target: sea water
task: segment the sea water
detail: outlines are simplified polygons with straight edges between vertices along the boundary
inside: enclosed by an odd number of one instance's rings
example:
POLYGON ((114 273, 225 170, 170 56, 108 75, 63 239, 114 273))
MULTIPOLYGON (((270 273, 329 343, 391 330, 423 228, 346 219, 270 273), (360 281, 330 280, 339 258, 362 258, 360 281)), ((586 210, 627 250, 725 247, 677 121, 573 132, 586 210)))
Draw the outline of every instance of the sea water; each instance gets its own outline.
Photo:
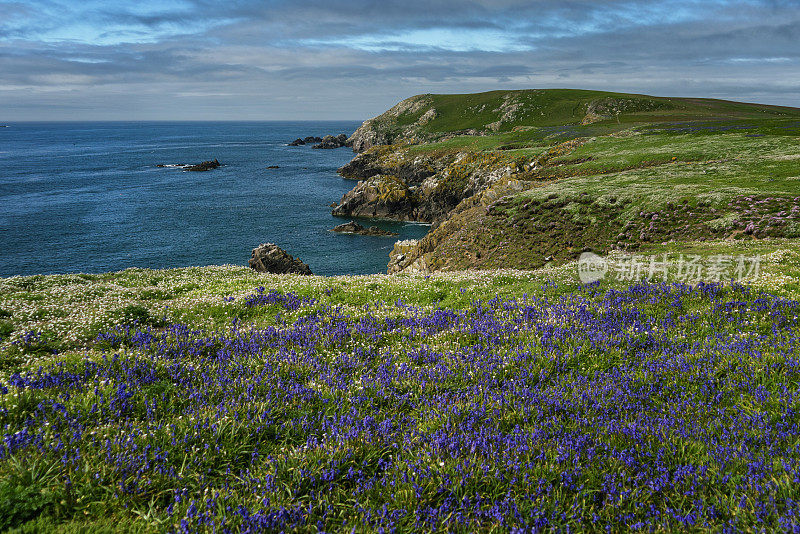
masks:
POLYGON ((309 146, 287 147, 294 138, 353 132, 360 122, 167 122, 27 123, 11 123, 0 131, 0 276, 82 272, 93 273, 119 270, 130 267, 161 268, 229 264, 246 265, 253 247, 271 241, 308 264, 316 275, 385 273, 389 253, 396 239, 421 238, 429 228, 424 225, 383 221, 367 222, 401 234, 396 238, 335 234, 329 229, 348 220, 331 216, 331 205, 356 184, 337 175, 335 170, 355 156, 350 149, 313 149, 309 146), (223 166, 207 172, 190 172, 171 165, 198 163, 217 158, 223 166))

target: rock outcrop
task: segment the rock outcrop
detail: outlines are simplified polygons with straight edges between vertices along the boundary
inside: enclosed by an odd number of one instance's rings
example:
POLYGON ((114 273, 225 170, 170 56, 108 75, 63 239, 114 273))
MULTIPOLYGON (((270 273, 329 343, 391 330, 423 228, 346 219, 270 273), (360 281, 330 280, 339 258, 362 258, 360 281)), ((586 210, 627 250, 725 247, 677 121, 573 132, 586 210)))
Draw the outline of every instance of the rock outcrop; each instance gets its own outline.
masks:
POLYGON ((317 144, 312 147, 314 149, 334 149, 343 147, 348 146, 348 139, 347 135, 342 133, 336 136, 327 135, 317 144))
POLYGON ((295 259, 285 251, 273 243, 264 243, 253 249, 249 264, 251 268, 259 272, 279 274, 291 274, 312 275, 310 267, 299 259, 295 259))
POLYGON ((437 109, 434 95, 418 95, 402 101, 384 113, 366 121, 355 131, 348 141, 354 152, 361 153, 380 145, 405 144, 414 144, 438 141, 456 136, 477 136, 510 129, 520 120, 526 109, 526 105, 521 99, 521 91, 512 91, 501 98, 496 105, 477 104, 463 110, 464 116, 460 116, 458 122, 475 122, 476 126, 444 130, 437 128, 436 121, 448 117, 437 109), (485 120, 488 116, 495 120, 485 120))
MULTIPOLYGON (((400 273, 411 274, 428 273, 450 267, 446 263, 442 263, 435 251, 445 241, 459 235, 460 230, 480 217, 486 209, 508 195, 515 194, 534 186, 529 182, 521 181, 509 176, 504 176, 482 191, 466 198, 447 214, 447 218, 420 240, 397 241, 391 253, 387 269, 388 274, 400 273)), ((484 229, 477 229, 474 235, 480 235, 484 229)))
POLYGON ((417 155, 413 157, 400 147, 377 147, 364 153, 359 154, 337 171, 342 177, 355 180, 364 180, 380 174, 394 175, 405 181, 410 185, 419 185, 428 178, 445 168, 453 158, 448 156, 434 157, 426 155, 417 155))
POLYGON ((402 180, 395 176, 383 175, 376 175, 367 180, 358 182, 355 188, 344 195, 332 212, 333 216, 352 217, 379 218, 398 220, 414 220, 417 199, 414 194, 402 180))
POLYGON ((376 226, 372 226, 368 228, 361 225, 351 220, 350 222, 339 225, 332 229, 333 232, 355 234, 369 236, 396 236, 399 234, 385 230, 384 230, 376 226))
POLYGON ((287 145, 289 146, 301 146, 309 144, 312 144, 314 149, 332 149, 351 146, 347 134, 342 133, 335 136, 333 135, 327 135, 324 137, 309 136, 304 138, 298 138, 287 145))
POLYGON ((217 168, 221 166, 220 162, 215 158, 214 160, 204 161, 199 164, 188 165, 184 167, 184 170, 189 171, 208 171, 217 168))
POLYGON ((416 142, 422 140, 419 135, 418 127, 427 124, 437 117, 438 113, 433 106, 431 95, 418 95, 402 101, 384 113, 366 121, 349 137, 348 142, 355 152, 363 152, 375 146, 407 142, 416 142), (411 123, 402 125, 398 119, 402 117, 405 119, 412 118, 411 123))
POLYGON ((586 114, 581 121, 581 125, 586 125, 601 121, 619 117, 622 114, 672 109, 673 106, 668 102, 662 101, 643 99, 619 98, 607 97, 591 101, 586 107, 586 114))
POLYGON ((452 153, 420 154, 407 147, 394 145, 386 147, 374 147, 356 156, 351 162, 339 169, 339 173, 346 178, 360 180, 354 189, 344 195, 333 211, 333 215, 345 217, 383 218, 404 221, 416 221, 437 224, 464 199, 487 188, 501 177, 513 174, 525 173, 531 166, 531 161, 519 161, 516 155, 501 152, 490 154, 470 152, 452 153))
MULTIPOLYGON (((361 178, 356 186, 334 207, 333 214, 338 216, 388 219, 432 223, 432 229, 423 239, 398 242, 390 255, 388 273, 424 273, 454 267, 452 259, 438 249, 446 242, 451 249, 460 245, 461 230, 470 224, 469 236, 482 236, 486 230, 475 224, 483 215, 486 209, 507 195, 513 195, 552 179, 547 170, 552 170, 551 160, 562 157, 583 144, 592 142, 594 138, 582 138, 564 142, 536 155, 500 150, 493 152, 463 152, 437 151, 422 153, 412 147, 396 145, 370 148, 339 170, 345 178, 361 178)), ((482 266, 489 258, 476 247, 474 255, 469 257, 468 266, 482 266)))
POLYGON ((298 138, 287 145, 290 146, 300 146, 308 144, 316 143, 320 143, 323 139, 321 137, 313 136, 308 136, 304 138, 298 138))
POLYGON ((418 249, 419 244, 419 240, 404 240, 395 242, 393 249, 390 253, 390 257, 387 269, 387 274, 394 274, 402 272, 406 274, 413 274, 428 273, 429 271, 418 249))

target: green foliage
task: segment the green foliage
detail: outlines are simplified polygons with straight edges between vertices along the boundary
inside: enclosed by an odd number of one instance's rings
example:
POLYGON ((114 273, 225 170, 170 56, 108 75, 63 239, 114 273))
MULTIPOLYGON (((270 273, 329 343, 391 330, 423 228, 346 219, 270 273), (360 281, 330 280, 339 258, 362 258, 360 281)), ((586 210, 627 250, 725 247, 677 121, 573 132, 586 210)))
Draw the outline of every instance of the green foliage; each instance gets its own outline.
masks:
POLYGON ((14 324, 10 321, 0 320, 0 338, 4 339, 8 337, 14 330, 14 324))
MULTIPOLYGON (((616 350, 597 352, 586 342, 568 347, 568 357, 560 363, 540 356, 535 338, 520 336, 508 344, 508 365, 493 366, 491 375, 471 375, 475 370, 463 350, 482 345, 479 334, 458 328, 440 335, 418 335, 417 341, 432 351, 450 351, 452 373, 422 385, 397 379, 387 386, 357 380, 379 374, 386 353, 396 355, 396 365, 426 365, 410 349, 408 332, 375 337, 368 333, 353 333, 345 339, 315 347, 321 367, 334 369, 357 390, 333 391, 313 383, 319 370, 290 353, 256 352, 241 361, 223 391, 198 387, 197 394, 205 396, 208 409, 186 416, 187 390, 172 383, 165 368, 178 364, 133 351, 127 345, 113 369, 147 369, 147 382, 132 392, 124 421, 104 420, 81 440, 111 440, 114 454, 144 454, 152 444, 177 472, 195 474, 181 479, 189 499, 176 506, 178 516, 171 518, 164 510, 174 497, 174 481, 149 470, 140 475, 122 473, 106 458, 103 446, 83 448, 82 469, 70 472, 71 488, 68 492, 60 456, 38 457, 35 448, 19 452, 0 464, 0 529, 16 532, 164 532, 176 529, 172 521, 184 514, 191 498, 201 504, 213 491, 223 491, 227 504, 258 507, 264 495, 258 492, 256 501, 240 489, 250 480, 265 477, 279 481, 268 493, 275 506, 311 500, 312 483, 337 467, 321 499, 337 512, 328 518, 357 517, 346 475, 350 468, 376 474, 387 459, 394 458, 398 470, 420 458, 361 437, 342 443, 334 440, 321 447, 305 447, 309 436, 302 423, 311 414, 336 418, 338 402, 349 403, 363 418, 394 414, 414 423, 423 437, 469 422, 477 407, 496 406, 476 388, 474 397, 463 397, 450 414, 413 401, 423 396, 423 388, 436 388, 444 399, 475 384, 500 384, 515 376, 515 365, 525 365, 527 374, 544 383, 556 375, 594 377, 609 374, 630 363, 616 350), (280 390, 280 384, 304 385, 302 400, 237 406, 222 402, 223 393, 242 386, 236 377, 260 373, 269 370, 264 382, 249 385, 280 390), (128 474, 142 481, 143 492, 120 499, 113 492, 128 474), (361 369, 349 368, 350 354, 375 349, 375 358, 361 369), (407 402, 387 403, 385 393, 399 393, 407 402), (253 424, 254 413, 270 424, 253 424), (534 354, 519 355, 520 347, 534 354)), ((244 309, 240 293, 233 301, 223 300, 232 285, 264 285, 317 298, 319 302, 294 312, 285 310, 284 325, 326 309, 356 321, 371 315, 392 320, 432 311, 437 306, 475 312, 475 299, 499 296, 520 301, 542 302, 576 290, 577 283, 562 271, 467 273, 439 274, 431 277, 379 276, 329 278, 256 275, 244 269, 208 268, 165 271, 166 279, 179 279, 190 272, 228 321, 215 331, 230 332, 232 318, 244 309), (398 300, 416 310, 394 306, 398 300)), ((492 499, 501 498, 509 483, 490 474, 471 476, 470 486, 459 486, 457 467, 445 455, 429 458, 434 474, 414 491, 397 481, 398 492, 377 491, 360 502, 413 510, 420 502, 437 503, 439 489, 478 493, 492 499)), ((122 383, 106 383, 102 375, 82 389, 26 389, 12 400, 4 398, 1 424, 13 427, 27 420, 38 408, 55 399, 78 418, 95 417, 92 405, 115 391, 122 383)), ((231 364, 216 353, 224 347, 210 335, 199 350, 183 353, 178 367, 197 371, 197 384, 203 385, 203 376, 231 364)), ((673 437, 674 446, 663 460, 667 468, 710 463, 704 450, 694 442, 673 437)), ((785 240, 756 242, 752 249, 725 242, 695 243, 690 250, 708 254, 729 253, 739 250, 773 254, 791 245, 785 240)), ((535 423, 527 413, 499 403, 492 417, 493 430, 506 433, 535 423)), ((542 458, 530 457, 532 477, 553 477, 553 492, 562 491, 557 480, 564 467, 547 455, 554 445, 545 444, 542 458)), ((84 376, 90 362, 106 361, 89 346, 84 351, 54 360, 76 376, 84 376)), ((572 215, 584 215, 593 208, 590 201, 555 196, 540 203, 572 215)), ((774 389, 780 386, 768 380, 778 355, 767 354, 748 375, 774 389)), ((674 311, 671 303, 645 303, 639 309, 643 315, 662 322, 674 311)), ((735 334, 735 326, 720 324, 697 330, 688 343, 711 339, 714 333, 735 334)), ((704 318, 717 301, 689 298, 680 305, 704 318)), ((615 472, 615 464, 588 465, 587 487, 592 487, 592 478, 615 472)), ((501 204, 496 208, 511 217, 524 216, 534 204, 501 204)), ((603 446, 621 449, 631 446, 623 434, 603 436, 603 446)), ((764 267, 800 271, 795 255, 764 267)), ((581 433, 582 427, 565 413, 560 423, 568 433, 581 433)), ((731 373, 742 363, 722 361, 709 372, 731 373)), ((152 286, 144 280, 127 286, 133 299, 152 286)), ((752 327, 754 333, 770 327, 768 312, 762 312, 752 327)), ((668 387, 694 388, 686 377, 674 377, 668 387)), ((275 310, 249 316, 246 322, 256 325, 275 310)), ((646 501, 662 507, 662 496, 653 493, 646 501)), ((742 399, 742 409, 754 409, 753 399, 742 399)), ((715 503, 716 495, 702 494, 697 497, 715 503)), ((732 465, 731 472, 741 472, 747 467, 732 465)), ((700 414, 713 420, 716 410, 700 414)), ((203 317, 197 316, 191 326, 198 326, 203 317)), ((546 498, 559 502, 557 492, 546 498)), ((605 198, 604 207, 616 204, 605 198)), ((180 306, 193 310, 186 300, 180 306)))
POLYGON ((165 290, 155 289, 147 289, 149 290, 142 291, 138 297, 142 300, 170 300, 175 296, 170 292, 165 290))
MULTIPOLYGON (((526 154, 525 149, 489 152, 488 147, 519 133, 530 134, 533 130, 483 137, 471 143, 464 137, 461 148, 483 154, 519 154, 517 169, 525 168, 512 176, 524 182, 527 190, 496 202, 487 209, 477 203, 468 204, 423 240, 427 264, 433 268, 538 268, 551 256, 556 262, 572 261, 585 247, 603 253, 615 248, 634 250, 652 243, 673 240, 687 241, 725 237, 742 240, 754 237, 797 237, 800 233, 796 198, 800 197, 800 151, 795 138, 782 132, 794 132, 800 123, 796 119, 752 118, 746 121, 724 120, 640 126, 571 143, 562 143, 540 152, 526 154), (520 206, 538 203, 534 212, 521 213, 520 206), (547 200, 554 196, 562 199, 554 210, 547 200), (744 232, 751 222, 756 230, 744 232)), ((435 153, 437 142, 415 149, 435 153)), ((440 143, 446 146, 456 141, 451 139, 440 143)))
POLYGON ((57 484, 59 480, 59 471, 57 465, 32 456, 27 457, 15 456, 10 458, 5 462, 3 475, 0 479, 0 532, 21 525, 42 515, 51 515, 55 513, 57 506, 57 496, 50 486, 57 484))

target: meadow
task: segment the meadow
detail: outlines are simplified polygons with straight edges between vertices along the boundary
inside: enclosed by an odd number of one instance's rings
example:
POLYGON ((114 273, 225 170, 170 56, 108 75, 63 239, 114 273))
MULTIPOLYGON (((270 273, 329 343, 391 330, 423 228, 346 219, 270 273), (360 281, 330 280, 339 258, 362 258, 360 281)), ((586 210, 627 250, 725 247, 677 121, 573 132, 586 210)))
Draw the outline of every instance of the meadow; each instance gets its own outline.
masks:
MULTIPOLYGON (((428 276, 307 277, 262 274, 231 266, 156 271, 137 269, 105 274, 16 277, 0 280, 2 327, 0 382, 0 529, 16 532, 317 532, 702 531, 751 532, 800 530, 800 430, 798 424, 800 253, 792 240, 766 239, 744 243, 724 241, 683 244, 674 250, 705 255, 757 254, 763 259, 759 274, 745 283, 665 280, 579 282, 574 264, 537 270, 439 273, 428 276)), ((658 253, 672 253, 668 243, 658 253)))

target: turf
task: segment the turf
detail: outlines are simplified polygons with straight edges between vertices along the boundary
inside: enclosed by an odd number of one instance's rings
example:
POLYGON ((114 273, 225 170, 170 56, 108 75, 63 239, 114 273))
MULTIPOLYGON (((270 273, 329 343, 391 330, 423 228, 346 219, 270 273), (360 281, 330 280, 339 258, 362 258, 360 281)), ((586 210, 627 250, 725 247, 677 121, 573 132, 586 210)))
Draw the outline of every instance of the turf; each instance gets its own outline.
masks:
POLYGON ((603 254, 617 248, 632 250, 654 243, 716 238, 753 240, 764 237, 800 237, 800 121, 770 118, 741 121, 641 124, 610 132, 597 125, 579 127, 593 133, 572 130, 569 136, 549 139, 550 146, 542 146, 544 137, 538 129, 473 138, 467 136, 396 150, 419 154, 465 153, 482 155, 459 159, 464 184, 475 173, 485 172, 480 161, 498 161, 512 170, 494 195, 468 199, 424 239, 421 246, 428 269, 501 268, 534 268, 543 265, 547 257, 569 262, 587 248, 603 254), (501 189, 511 180, 519 184, 516 192, 501 189), (469 161, 480 162, 470 168, 469 161), (511 142, 515 149, 505 149, 511 142))

